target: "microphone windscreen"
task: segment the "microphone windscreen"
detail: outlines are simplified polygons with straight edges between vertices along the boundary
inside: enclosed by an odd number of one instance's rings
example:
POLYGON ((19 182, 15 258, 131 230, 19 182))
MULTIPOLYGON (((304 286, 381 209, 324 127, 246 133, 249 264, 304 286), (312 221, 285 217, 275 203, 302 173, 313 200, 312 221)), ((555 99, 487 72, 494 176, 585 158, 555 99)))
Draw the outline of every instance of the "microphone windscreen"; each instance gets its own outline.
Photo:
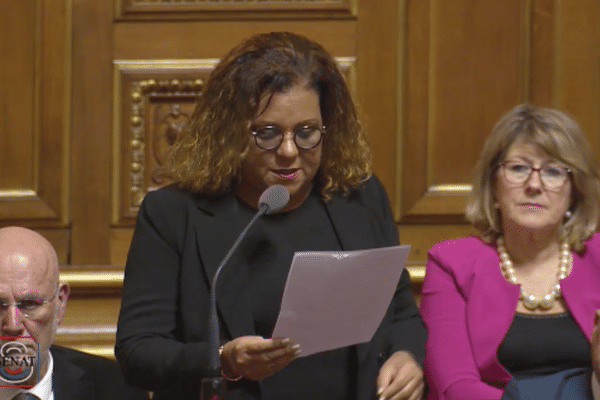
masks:
POLYGON ((264 209, 266 206, 266 215, 277 211, 286 206, 289 201, 290 196, 288 190, 284 186, 280 185, 272 185, 263 192, 260 197, 258 207, 260 209, 264 209))

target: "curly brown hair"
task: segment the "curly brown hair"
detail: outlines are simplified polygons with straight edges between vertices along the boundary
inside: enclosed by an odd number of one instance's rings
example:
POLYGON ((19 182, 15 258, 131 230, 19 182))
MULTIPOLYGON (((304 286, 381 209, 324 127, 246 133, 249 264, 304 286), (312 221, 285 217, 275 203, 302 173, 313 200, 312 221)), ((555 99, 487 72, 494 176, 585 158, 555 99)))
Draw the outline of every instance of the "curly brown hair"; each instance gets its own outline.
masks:
POLYGON ((356 110, 350 92, 335 60, 321 45, 300 35, 287 32, 275 32, 250 37, 232 50, 218 63, 207 82, 193 112, 190 123, 178 138, 171 151, 168 166, 171 178, 186 190, 214 195, 222 194, 230 191, 239 178, 239 170, 249 148, 250 140, 249 122, 258 114, 260 101, 264 96, 285 92, 297 84, 307 82, 307 87, 315 89, 319 96, 321 113, 326 130, 323 139, 322 159, 319 171, 315 179, 315 187, 321 198, 326 201, 334 194, 345 194, 371 177, 371 151, 364 132, 358 119, 356 110))
POLYGON ((512 109, 498 121, 485 143, 475 170, 475 177, 471 194, 466 206, 466 217, 481 233, 482 238, 487 241, 495 241, 502 233, 499 211, 496 209, 493 189, 499 167, 513 143, 520 138, 533 142, 542 148, 547 154, 569 166, 572 185, 572 198, 570 210, 572 216, 563 221, 563 236, 575 251, 582 252, 585 248, 585 241, 597 230, 600 217, 600 183, 595 160, 585 136, 576 122, 563 112, 553 109, 537 107, 527 104, 522 104, 512 109))

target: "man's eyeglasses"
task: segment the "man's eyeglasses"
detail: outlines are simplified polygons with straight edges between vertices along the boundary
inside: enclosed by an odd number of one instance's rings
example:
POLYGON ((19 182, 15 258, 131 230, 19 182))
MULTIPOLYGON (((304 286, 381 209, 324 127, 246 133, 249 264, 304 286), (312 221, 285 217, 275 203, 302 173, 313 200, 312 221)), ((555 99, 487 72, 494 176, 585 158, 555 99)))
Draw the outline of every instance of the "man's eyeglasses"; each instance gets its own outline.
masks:
POLYGON ((56 290, 50 299, 45 300, 39 299, 25 299, 11 302, 4 300, 0 300, 0 316, 4 316, 8 310, 10 306, 15 306, 25 317, 33 319, 40 317, 43 313, 45 305, 53 301, 56 296, 58 292, 58 285, 56 290))
MULTIPOLYGON (((267 126, 251 127, 251 132, 258 147, 264 150, 272 150, 278 148, 283 141, 284 131, 281 127, 274 125, 265 125, 267 126)), ((310 150, 318 146, 322 139, 322 135, 325 130, 325 126, 318 127, 316 126, 306 125, 294 129, 292 133, 293 133, 294 142, 298 149, 306 150, 310 150)))
POLYGON ((523 184, 530 179, 532 173, 536 171, 539 172, 542 185, 549 190, 558 190, 564 185, 570 174, 571 170, 560 165, 552 164, 545 165, 539 168, 535 168, 531 165, 524 162, 516 161, 507 161, 501 164, 504 174, 507 181, 514 184, 523 184))

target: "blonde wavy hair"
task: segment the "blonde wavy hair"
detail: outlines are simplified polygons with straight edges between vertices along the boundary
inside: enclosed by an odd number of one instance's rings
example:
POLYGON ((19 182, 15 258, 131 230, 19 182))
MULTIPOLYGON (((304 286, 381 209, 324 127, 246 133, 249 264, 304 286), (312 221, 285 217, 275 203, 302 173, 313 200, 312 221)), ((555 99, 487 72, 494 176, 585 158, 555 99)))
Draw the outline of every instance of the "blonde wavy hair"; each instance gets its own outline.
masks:
POLYGON ((334 195, 344 195, 361 184, 371 176, 371 152, 348 88, 335 60, 322 46, 300 35, 287 32, 276 32, 252 36, 230 51, 215 68, 198 100, 189 125, 185 128, 173 146, 167 167, 170 177, 184 189, 214 195, 230 192, 239 178, 239 171, 251 143, 249 123, 259 112, 260 100, 265 96, 285 92, 295 85, 306 83, 308 87, 316 90, 319 96, 321 114, 326 130, 323 136, 321 164, 315 180, 315 187, 321 198, 326 201, 334 195))
POLYGON ((525 103, 514 108, 501 118, 494 127, 486 142, 474 171, 475 175, 472 192, 467 202, 466 217, 480 232, 483 239, 490 242, 496 240, 502 233, 499 211, 495 207, 496 200, 493 193, 493 189, 499 168, 512 144, 519 138, 535 143, 551 157, 565 164, 571 170, 570 177, 572 184, 571 216, 563 221, 563 236, 574 250, 581 252, 585 249, 585 241, 597 230, 600 217, 600 182, 595 161, 590 151, 590 147, 578 124, 563 112, 547 108, 539 108, 525 103))

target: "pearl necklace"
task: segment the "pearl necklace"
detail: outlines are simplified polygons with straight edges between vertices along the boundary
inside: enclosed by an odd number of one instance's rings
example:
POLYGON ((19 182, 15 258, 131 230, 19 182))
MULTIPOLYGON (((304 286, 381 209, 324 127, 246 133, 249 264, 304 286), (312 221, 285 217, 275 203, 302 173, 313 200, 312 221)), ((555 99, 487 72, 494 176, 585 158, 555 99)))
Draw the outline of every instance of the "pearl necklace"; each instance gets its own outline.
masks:
MULTIPOLYGON (((527 294, 521 283, 520 288, 520 292, 519 299, 525 308, 533 311, 539 307, 545 310, 552 308, 556 299, 561 297, 560 280, 566 277, 571 258, 570 248, 568 242, 562 242, 561 247, 557 277, 557 281, 552 287, 549 293, 544 296, 537 297, 531 294, 527 294)), ((497 238, 497 249, 499 256, 501 269, 506 280, 514 284, 518 284, 514 273, 513 264, 504 246, 504 241, 502 237, 497 238)))

